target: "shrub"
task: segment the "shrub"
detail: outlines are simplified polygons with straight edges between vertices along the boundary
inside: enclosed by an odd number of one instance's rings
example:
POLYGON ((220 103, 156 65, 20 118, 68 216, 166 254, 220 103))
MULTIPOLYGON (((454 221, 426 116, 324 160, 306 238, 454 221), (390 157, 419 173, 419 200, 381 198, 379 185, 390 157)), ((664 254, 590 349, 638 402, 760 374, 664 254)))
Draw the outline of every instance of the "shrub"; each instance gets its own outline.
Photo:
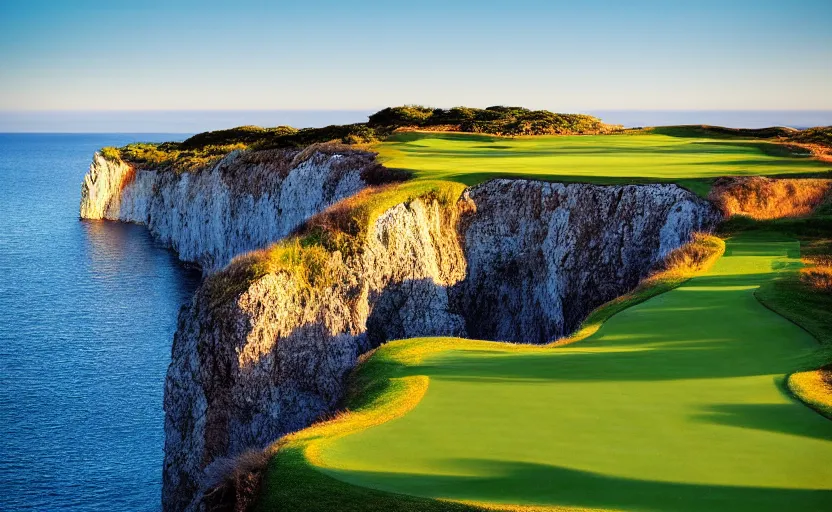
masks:
POLYGON ((277 137, 297 133, 297 129, 287 126, 281 126, 273 128, 264 128, 256 126, 242 126, 237 128, 201 133, 196 135, 178 144, 178 149, 185 150, 201 150, 210 146, 223 146, 237 144, 242 144, 249 145, 260 141, 268 137, 277 137))
POLYGON ((698 272, 706 269, 718 259, 724 251, 725 245, 721 239, 705 233, 694 233, 691 241, 669 253, 658 265, 652 278, 662 278, 683 276, 689 277, 698 272))
POLYGON ((803 282, 814 289, 821 292, 828 293, 832 293, 832 265, 816 265, 801 269, 800 275, 803 282))
POLYGON ((829 195, 832 188, 832 180, 816 179, 774 179, 762 177, 745 177, 741 178, 723 178, 716 181, 708 197, 721 209, 725 216, 743 215, 759 220, 798 217, 811 214, 829 195))
POLYGON ((432 117, 434 110, 427 107, 412 105, 397 107, 388 107, 370 116, 368 125, 374 127, 392 127, 415 126, 422 126, 432 117))
POLYGON ((394 130, 404 128, 418 128, 427 129, 441 127, 465 132, 504 135, 582 134, 591 133, 603 133, 620 129, 621 127, 606 125, 597 118, 591 116, 576 114, 560 114, 542 110, 534 111, 522 107, 506 106, 493 106, 483 109, 460 107, 449 109, 434 109, 418 106, 399 107, 387 108, 371 116, 368 124, 378 129, 394 130))
POLYGON ((119 150, 114 147, 109 146, 101 149, 100 152, 105 159, 112 161, 117 161, 121 159, 121 155, 119 150))
POLYGON ((816 127, 803 130, 793 134, 789 138, 789 140, 800 143, 817 144, 828 148, 832 148, 832 126, 828 126, 826 127, 816 127))
POLYGON ((252 450, 233 458, 216 459, 206 470, 206 485, 208 489, 203 498, 203 506, 208 510, 214 512, 247 512, 253 510, 258 499, 263 478, 271 457, 275 455, 277 448, 269 448, 265 450, 252 450))
POLYGON ((558 114, 546 111, 534 111, 520 107, 493 106, 485 109, 462 107, 439 109, 411 105, 386 108, 370 116, 368 122, 312 128, 297 129, 286 126, 268 128, 245 126, 197 134, 181 142, 131 144, 121 148, 106 148, 101 151, 109 159, 120 158, 139 167, 193 172, 210 166, 232 151, 240 149, 262 150, 307 147, 311 145, 334 142, 353 146, 373 143, 383 139, 396 130, 409 128, 442 129, 500 135, 526 135, 603 133, 620 128, 603 124, 600 120, 591 116, 570 114, 558 114))

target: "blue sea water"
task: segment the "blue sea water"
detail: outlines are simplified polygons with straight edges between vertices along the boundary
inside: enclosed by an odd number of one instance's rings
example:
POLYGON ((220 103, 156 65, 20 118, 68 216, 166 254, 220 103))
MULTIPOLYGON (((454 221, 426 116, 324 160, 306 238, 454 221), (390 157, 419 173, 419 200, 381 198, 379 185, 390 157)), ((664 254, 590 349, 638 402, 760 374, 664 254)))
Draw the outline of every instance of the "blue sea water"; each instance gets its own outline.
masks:
MULTIPOLYGON (((379 108, 363 110, 290 110, 236 111, 232 110, 180 111, 36 111, 0 111, 0 131, 31 132, 141 132, 158 131, 190 133, 222 129, 242 125, 276 126, 281 125, 304 127, 363 122, 379 108)), ((772 126, 787 126, 797 128, 832 125, 832 110, 737 110, 695 111, 673 110, 588 110, 571 108, 566 105, 551 105, 543 108, 559 112, 577 112, 599 116, 604 122, 632 127, 687 124, 707 124, 738 128, 756 128, 772 126)))
POLYGON ((0 134, 0 510, 5 511, 150 511, 159 510, 163 448, 163 385, 178 310, 198 285, 199 274, 180 265, 174 254, 155 243, 144 227, 101 221, 78 221, 80 184, 95 149, 107 145, 121 145, 136 140, 169 140, 181 136, 105 134, 50 135, 0 134))

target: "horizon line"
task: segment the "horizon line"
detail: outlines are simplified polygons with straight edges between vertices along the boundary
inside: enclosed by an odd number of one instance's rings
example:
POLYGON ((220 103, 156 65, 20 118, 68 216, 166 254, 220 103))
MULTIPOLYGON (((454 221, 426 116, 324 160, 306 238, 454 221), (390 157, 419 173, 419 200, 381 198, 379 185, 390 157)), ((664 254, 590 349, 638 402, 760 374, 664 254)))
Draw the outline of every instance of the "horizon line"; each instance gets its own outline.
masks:
MULTIPOLYGON (((335 108, 331 109, 319 108, 274 108, 252 109, 248 108, 242 109, 196 109, 192 108, 182 109, 40 109, 0 109, 0 114, 13 113, 17 114, 24 113, 30 114, 45 113, 139 113, 178 112, 357 112, 376 111, 391 107, 371 108, 335 108)), ((576 111, 636 112, 832 112, 832 108, 805 109, 807 108, 793 109, 782 108, 774 109, 765 108, 755 109, 744 108, 738 109, 703 108, 686 109, 682 108, 662 109, 618 108, 602 108, 582 108, 558 109, 561 113, 576 111)), ((528 108, 518 105, 510 105, 494 104, 493 106, 513 106, 521 108, 528 108)), ((529 108, 529 110, 548 110, 552 112, 556 110, 529 108)), ((458 108, 456 107, 428 107, 432 108, 458 108)), ((399 106, 410 106, 415 104, 396 105, 399 106)))

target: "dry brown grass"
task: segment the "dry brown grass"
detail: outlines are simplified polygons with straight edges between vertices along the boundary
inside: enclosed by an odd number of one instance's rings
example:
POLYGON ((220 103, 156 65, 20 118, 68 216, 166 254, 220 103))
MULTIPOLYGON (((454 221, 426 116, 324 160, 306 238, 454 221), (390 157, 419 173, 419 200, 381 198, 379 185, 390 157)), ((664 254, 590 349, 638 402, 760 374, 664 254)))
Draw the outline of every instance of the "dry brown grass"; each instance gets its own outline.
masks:
POLYGON ((832 365, 828 365, 820 369, 800 372, 790 375, 787 382, 789 389, 802 400, 828 417, 832 418, 832 365))
POLYGON ((802 143, 798 144, 793 142, 794 145, 798 146, 807 150, 817 159, 826 162, 832 162, 832 148, 818 144, 802 143))
POLYGON ((710 267, 724 252, 724 242, 715 236, 704 233, 694 233, 691 242, 670 252, 656 267, 653 274, 644 281, 648 283, 652 280, 659 280, 674 277, 680 277, 687 278, 710 267))
POLYGON ((809 286, 815 291, 825 293, 832 294, 832 240, 824 239, 812 241, 806 241, 801 244, 802 259, 804 266, 800 272, 800 281, 809 286))
POLYGON ((822 203, 832 189, 832 180, 820 179, 774 179, 762 177, 743 177, 739 178, 725 178, 717 180, 708 196, 721 210, 726 217, 742 215, 761 220, 806 216, 812 213, 816 207, 822 203))
POLYGON ((264 450, 252 450, 236 457, 219 459, 213 462, 206 470, 206 484, 207 490, 203 499, 203 505, 208 512, 246 512, 253 510, 259 496, 264 474, 270 460, 276 453, 276 447, 271 447, 264 450))
POLYGON ((818 291, 828 293, 832 293, 832 265, 824 265, 822 266, 813 266, 802 269, 800 275, 802 281, 818 291))

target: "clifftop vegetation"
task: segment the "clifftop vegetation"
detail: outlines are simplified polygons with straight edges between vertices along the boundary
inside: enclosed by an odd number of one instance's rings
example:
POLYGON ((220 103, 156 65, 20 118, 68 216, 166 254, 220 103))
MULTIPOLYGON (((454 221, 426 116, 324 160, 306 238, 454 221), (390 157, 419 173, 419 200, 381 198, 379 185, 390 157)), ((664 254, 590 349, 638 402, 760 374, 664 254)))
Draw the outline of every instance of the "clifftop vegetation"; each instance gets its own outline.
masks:
POLYGON ((383 109, 369 117, 369 125, 378 129, 391 131, 397 129, 416 129, 441 130, 511 136, 528 135, 557 135, 606 133, 621 129, 621 127, 603 124, 597 117, 579 114, 562 114, 541 110, 535 111, 520 107, 491 106, 485 109, 458 107, 447 109, 435 109, 419 106, 404 106, 383 109))
POLYGON ((513 137, 543 135, 590 135, 620 133, 650 133, 679 137, 735 138, 758 139, 798 146, 803 151, 810 152, 825 160, 832 159, 832 127, 819 127, 803 130, 781 127, 754 129, 736 129, 704 125, 674 126, 632 130, 624 130, 619 126, 606 124, 596 117, 579 114, 563 114, 542 110, 532 110, 520 107, 493 106, 484 109, 461 107, 440 109, 411 105, 386 108, 369 116, 368 122, 312 128, 242 126, 229 129, 200 133, 180 142, 150 143, 137 143, 118 148, 108 147, 102 149, 102 154, 112 160, 121 159, 140 168, 170 169, 178 171, 196 171, 212 164, 234 150, 300 149, 314 144, 335 143, 361 146, 385 140, 394 133, 413 131, 442 131, 513 137))
POLYGON ((136 143, 119 148, 105 147, 101 154, 110 159, 121 159, 140 167, 194 171, 213 163, 232 151, 240 149, 258 150, 288 148, 300 148, 319 143, 334 142, 353 145, 367 144, 382 140, 397 130, 442 130, 501 135, 586 134, 605 133, 619 128, 606 125, 593 116, 570 114, 558 114, 546 111, 535 111, 518 107, 490 107, 486 109, 459 107, 445 110, 416 106, 403 106, 384 109, 370 116, 369 122, 313 128, 298 129, 286 126, 270 128, 246 126, 197 134, 181 142, 149 143, 136 143))

